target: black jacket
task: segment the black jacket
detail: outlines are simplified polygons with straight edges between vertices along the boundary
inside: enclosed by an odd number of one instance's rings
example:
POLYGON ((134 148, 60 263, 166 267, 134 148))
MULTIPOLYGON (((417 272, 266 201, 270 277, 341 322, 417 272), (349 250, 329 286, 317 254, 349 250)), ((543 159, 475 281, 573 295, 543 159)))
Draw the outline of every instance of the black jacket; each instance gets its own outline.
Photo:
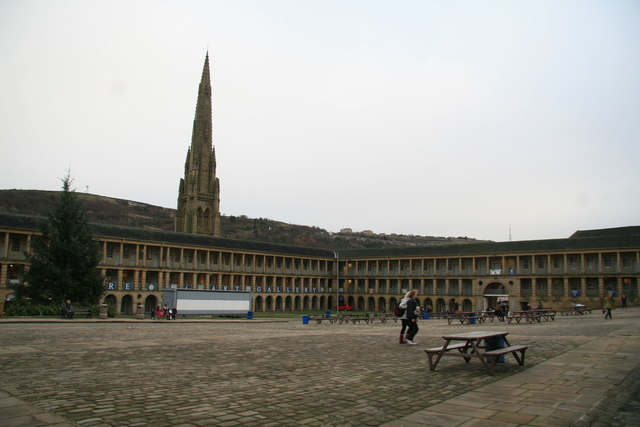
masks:
POLYGON ((406 316, 407 320, 416 319, 418 317, 416 313, 417 303, 416 299, 412 298, 407 301, 406 316))

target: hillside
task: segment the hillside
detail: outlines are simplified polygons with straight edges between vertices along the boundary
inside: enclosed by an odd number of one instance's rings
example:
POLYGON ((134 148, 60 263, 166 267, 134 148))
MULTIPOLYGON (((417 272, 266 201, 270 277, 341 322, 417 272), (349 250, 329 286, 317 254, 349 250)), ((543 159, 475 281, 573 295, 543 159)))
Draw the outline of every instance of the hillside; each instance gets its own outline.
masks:
MULTIPOLYGON (((464 237, 446 237, 375 234, 371 232, 352 232, 348 230, 338 233, 332 233, 318 227, 294 225, 263 218, 252 219, 245 216, 221 216, 221 229, 222 237, 235 239, 271 242, 301 246, 334 249, 363 248, 374 248, 396 246, 424 246, 438 244, 474 242, 479 240, 464 237)), ((86 211, 90 222, 102 223, 158 230, 173 231, 176 209, 165 208, 143 203, 83 193, 76 193, 86 211)), ((0 212, 5 213, 24 214, 45 216, 51 211, 57 200, 58 192, 35 190, 12 190, 0 190, 0 212)))

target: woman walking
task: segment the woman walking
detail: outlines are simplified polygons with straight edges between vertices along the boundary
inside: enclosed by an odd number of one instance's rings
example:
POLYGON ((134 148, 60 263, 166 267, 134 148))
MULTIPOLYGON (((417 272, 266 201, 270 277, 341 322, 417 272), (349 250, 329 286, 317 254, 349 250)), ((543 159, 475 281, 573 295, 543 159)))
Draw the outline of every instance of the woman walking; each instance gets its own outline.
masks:
POLYGON ((405 333, 407 329, 408 325, 407 320, 407 303, 410 298, 411 300, 411 290, 405 294, 405 296, 400 301, 399 305, 398 303, 399 312, 402 313, 398 318, 401 320, 401 328, 399 340, 399 344, 406 344, 405 337, 405 333))
POLYGON ((418 316, 418 307, 419 307, 417 299, 418 291, 414 289, 407 294, 408 298, 406 305, 407 307, 405 311, 408 331, 405 340, 408 345, 415 345, 417 344, 414 340, 415 335, 417 334, 419 329, 417 324, 418 316))

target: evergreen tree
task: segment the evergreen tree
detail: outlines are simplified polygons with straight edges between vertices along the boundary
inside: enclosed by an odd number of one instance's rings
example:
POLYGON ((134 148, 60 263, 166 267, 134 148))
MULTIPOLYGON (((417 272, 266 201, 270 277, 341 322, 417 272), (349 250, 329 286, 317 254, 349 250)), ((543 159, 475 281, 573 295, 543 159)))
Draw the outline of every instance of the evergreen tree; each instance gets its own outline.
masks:
POLYGON ((104 291, 103 279, 97 267, 100 259, 99 245, 93 240, 86 216, 74 192, 70 190, 71 181, 69 173, 63 180, 63 190, 53 213, 48 215, 48 219, 41 227, 41 235, 34 236, 31 241, 31 251, 26 256, 31 265, 25 275, 25 284, 19 285, 16 290, 18 297, 29 298, 35 302, 60 302, 68 299, 75 303, 97 304, 104 291))

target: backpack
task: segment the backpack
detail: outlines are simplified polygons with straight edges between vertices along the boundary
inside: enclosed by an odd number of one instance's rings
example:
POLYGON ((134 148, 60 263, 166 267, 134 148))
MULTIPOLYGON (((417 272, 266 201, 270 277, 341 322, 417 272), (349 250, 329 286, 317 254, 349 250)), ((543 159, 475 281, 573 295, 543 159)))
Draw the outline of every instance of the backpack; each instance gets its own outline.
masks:
POLYGON ((407 309, 402 308, 398 305, 397 304, 394 310, 394 314, 396 317, 400 317, 404 315, 406 310, 407 309))

